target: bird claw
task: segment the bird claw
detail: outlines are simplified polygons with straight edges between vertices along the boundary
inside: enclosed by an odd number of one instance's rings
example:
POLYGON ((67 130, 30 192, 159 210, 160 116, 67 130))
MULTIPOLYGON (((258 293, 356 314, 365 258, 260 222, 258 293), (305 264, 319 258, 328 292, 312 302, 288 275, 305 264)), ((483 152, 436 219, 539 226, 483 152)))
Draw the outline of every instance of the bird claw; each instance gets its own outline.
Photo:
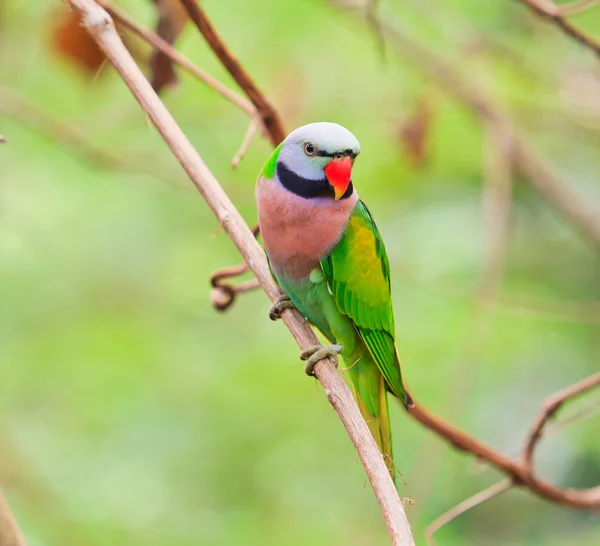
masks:
POLYGON ((303 351, 300 356, 301 360, 306 360, 307 362, 304 369, 306 374, 310 376, 314 376, 314 368, 317 363, 322 360, 328 358, 332 359, 337 370, 338 364, 337 356, 342 352, 342 346, 337 344, 327 346, 315 345, 303 351))
POLYGON ((275 301, 273 305, 270 309, 269 314, 270 319, 274 321, 281 318, 281 314, 284 310, 294 308, 294 306, 290 298, 287 294, 283 294, 275 301))

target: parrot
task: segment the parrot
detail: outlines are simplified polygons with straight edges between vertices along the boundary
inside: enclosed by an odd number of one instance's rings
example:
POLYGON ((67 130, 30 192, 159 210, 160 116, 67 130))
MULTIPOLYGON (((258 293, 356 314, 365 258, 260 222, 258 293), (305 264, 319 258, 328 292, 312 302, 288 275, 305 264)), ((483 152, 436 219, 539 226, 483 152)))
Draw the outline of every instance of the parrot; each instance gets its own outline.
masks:
POLYGON ((320 359, 341 355, 346 366, 357 404, 383 456, 392 480, 395 476, 387 393, 397 397, 406 408, 413 403, 403 384, 395 338, 389 263, 382 237, 368 208, 359 197, 352 180, 352 169, 361 147, 353 133, 335 122, 317 122, 300 127, 291 132, 273 152, 258 177, 255 190, 260 231, 272 276, 283 293, 271 308, 270 317, 276 321, 286 308, 296 308, 331 344, 311 347, 301 354, 307 375, 314 375, 314 366, 320 359))

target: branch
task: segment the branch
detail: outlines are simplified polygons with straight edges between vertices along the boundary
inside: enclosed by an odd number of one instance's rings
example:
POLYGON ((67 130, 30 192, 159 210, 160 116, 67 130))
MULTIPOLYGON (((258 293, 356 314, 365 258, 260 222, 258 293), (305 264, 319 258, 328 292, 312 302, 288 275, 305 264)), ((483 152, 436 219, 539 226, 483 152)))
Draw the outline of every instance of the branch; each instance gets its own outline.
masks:
POLYGON ((505 479, 485 489, 466 499, 447 512, 441 515, 435 520, 425 529, 424 533, 426 540, 430 546, 434 546, 435 542, 433 536, 440 528, 446 525, 459 516, 479 505, 484 503, 507 491, 513 487, 512 479, 505 479))
POLYGON ((245 156, 248 150, 252 140, 257 131, 259 127, 258 119, 253 118, 250 123, 241 145, 238 151, 232 160, 231 163, 232 168, 236 168, 245 156))
MULTIPOLYGON (((459 450, 472 454, 478 459, 497 469, 512 479, 515 486, 521 486, 527 488, 533 493, 552 502, 577 508, 600 509, 600 485, 585 489, 559 488, 536 476, 531 465, 510 458, 495 450, 483 442, 467 434, 424 409, 416 401, 414 406, 407 408, 410 416, 459 450)), ((588 389, 600 384, 600 378, 593 377, 595 382, 588 389)))
MULTIPOLYGON (((554 394, 547 399, 526 440, 521 462, 516 464, 510 459, 498 454, 494 454, 491 449, 473 438, 469 438, 464 434, 430 415, 436 422, 425 423, 416 413, 417 419, 430 429, 434 430, 459 449, 473 453, 480 459, 509 475, 508 478, 476 494, 460 503, 430 524, 425 531, 425 537, 430 545, 434 544, 433 534, 442 527, 460 515, 480 504, 516 486, 523 485, 533 492, 552 501, 580 508, 600 509, 600 486, 582 490, 560 490, 534 477, 533 462, 533 453, 542 436, 548 422, 567 401, 579 396, 600 385, 600 372, 554 394)), ((589 407, 583 412, 577 413, 577 418, 584 417, 589 414, 589 407)), ((569 424, 572 420, 564 420, 562 425, 569 424)))
MULTIPOLYGON (((286 132, 278 112, 254 82, 251 77, 241 64, 233 55, 217 33, 201 7, 195 0, 181 0, 190 18, 194 23, 220 61, 253 103, 272 144, 275 148, 285 138, 286 132)), ((236 294, 252 290, 259 285, 249 282, 241 285, 236 289, 232 284, 222 287, 215 287, 211 296, 212 306, 221 311, 225 311, 234 303, 236 294)), ((230 278, 243 274, 246 270, 243 263, 239 268, 229 267, 217 271, 211 277, 211 281, 216 277, 226 277, 230 278)), ((232 167, 235 168, 243 156, 248 145, 253 135, 254 130, 251 124, 238 153, 232 161, 232 167)), ((257 232, 259 228, 257 223, 253 230, 257 232)))
POLYGON ((551 0, 519 0, 540 17, 553 23, 561 29, 564 33, 572 38, 591 51, 600 58, 600 43, 573 25, 564 18, 560 8, 555 5, 551 0))
POLYGON ((484 186, 482 194, 484 223, 486 236, 485 243, 485 260, 479 288, 479 296, 485 300, 496 301, 506 266, 510 231, 510 223, 512 203, 512 137, 501 127, 493 123, 485 123, 486 132, 483 175, 484 186))
POLYGON ((0 546, 26 546, 26 542, 14 517, 0 489, 0 546))
POLYGON ((7 140, 4 136, 0 134, 0 143, 6 143, 7 141, 7 140))
POLYGON ((600 373, 597 373, 563 390, 556 393, 546 400, 541 411, 532 428, 527 442, 523 452, 523 462, 529 468, 532 464, 534 451, 539 441, 542 437, 546 426, 549 420, 553 417, 566 401, 579 396, 600 385, 600 373))
POLYGON ((179 65, 201 81, 212 88, 229 101, 252 117, 257 115, 256 109, 252 103, 239 95, 212 76, 194 64, 165 40, 152 31, 139 24, 135 21, 123 10, 108 0, 99 0, 96 2, 108 11, 114 20, 120 23, 153 47, 163 53, 175 63, 179 65))
MULTIPOLYGON (((219 311, 225 311, 233 304, 238 294, 244 293, 260 287, 260 285, 256 279, 252 279, 241 283, 237 285, 228 282, 228 279, 236 278, 248 272, 250 268, 246 262, 241 263, 243 264, 222 268, 211 275, 210 282, 213 289, 211 293, 211 302, 214 308, 219 311)), ((252 230, 254 236, 257 237, 259 233, 258 224, 252 230)))
POLYGON ((242 89, 256 108, 258 113, 262 120, 274 148, 284 139, 286 134, 279 114, 266 97, 259 89, 250 76, 230 51, 217 33, 201 7, 195 0, 181 0, 190 17, 217 57, 242 89))
MULTIPOLYGON (((121 41, 108 14, 92 0, 68 0, 69 4, 80 14, 84 26, 96 41, 127 85, 180 163, 250 267, 270 299, 274 301, 280 294, 272 278, 264 254, 239 213, 156 94, 121 41)), ((323 386, 328 399, 340 417, 355 447, 371 483, 394 545, 399 546, 409 546, 413 544, 412 534, 402 505, 383 459, 355 402, 349 389, 337 372, 331 359, 325 359, 315 366, 315 374, 323 386)), ((296 311, 287 310, 282 317, 300 347, 305 348, 317 343, 317 338, 303 318, 296 311)))
POLYGON ((568 16, 583 12, 592 8, 596 6, 600 3, 600 0, 577 0, 571 3, 559 6, 555 6, 559 14, 564 16, 568 16))

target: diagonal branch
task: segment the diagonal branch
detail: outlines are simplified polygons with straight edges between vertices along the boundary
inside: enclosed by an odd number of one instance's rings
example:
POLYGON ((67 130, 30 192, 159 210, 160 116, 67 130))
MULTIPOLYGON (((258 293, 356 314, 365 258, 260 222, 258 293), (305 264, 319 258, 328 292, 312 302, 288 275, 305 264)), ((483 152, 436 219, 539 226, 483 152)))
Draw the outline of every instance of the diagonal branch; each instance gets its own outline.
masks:
POLYGON ((0 489, 0 546, 26 546, 26 542, 16 521, 0 489))
MULTIPOLYGON (((252 270, 270 299, 275 300, 279 295, 279 291, 273 281, 264 255, 253 235, 237 210, 154 91, 116 33, 111 17, 94 0, 68 0, 70 5, 81 16, 83 25, 105 53, 176 157, 252 270)), ((318 363, 315 368, 316 375, 323 386, 328 399, 340 417, 357 451, 380 505, 394 546, 410 546, 414 544, 407 518, 382 456, 361 415, 349 389, 337 372, 330 358, 318 363)), ((300 347, 305 348, 317 343, 316 337, 304 319, 295 311, 287 310, 282 317, 300 347)))
POLYGON ((519 0, 524 4, 541 18, 545 19, 559 27, 564 33, 578 42, 583 46, 592 51, 596 56, 600 58, 600 43, 593 38, 582 31, 564 18, 561 8, 557 6, 550 0, 519 0))
POLYGON ((174 47, 154 32, 144 27, 131 18, 125 11, 108 0, 98 0, 98 3, 107 10, 114 20, 122 24, 123 27, 128 29, 150 45, 166 55, 170 60, 179 65, 201 81, 212 88, 218 93, 252 117, 257 115, 256 108, 247 100, 236 93, 212 76, 193 63, 183 55, 174 47))
POLYGON ((569 4, 565 4, 560 6, 556 6, 557 11, 562 15, 567 16, 573 15, 591 9, 599 4, 600 4, 600 0, 576 0, 569 4))
POLYGON ((277 111, 270 102, 260 90, 240 63, 233 55, 217 33, 201 7, 195 0, 181 0, 191 19, 221 62, 238 84, 244 91, 257 110, 258 114, 261 118, 269 136, 271 143, 275 147, 284 139, 286 134, 280 117, 277 111))

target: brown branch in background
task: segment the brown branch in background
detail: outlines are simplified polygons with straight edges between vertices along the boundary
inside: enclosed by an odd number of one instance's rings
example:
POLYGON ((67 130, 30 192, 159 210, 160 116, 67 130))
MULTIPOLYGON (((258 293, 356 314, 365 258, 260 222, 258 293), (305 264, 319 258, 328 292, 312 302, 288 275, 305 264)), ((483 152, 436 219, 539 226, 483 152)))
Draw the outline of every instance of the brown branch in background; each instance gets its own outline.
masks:
POLYGON ((0 134, 0 143, 6 143, 7 141, 7 140, 4 136, 0 134))
POLYGON ((466 499, 447 512, 441 515, 435 520, 425 529, 424 534, 426 540, 430 546, 434 546, 435 542, 433 537, 435 532, 455 519, 466 512, 500 495, 513 487, 513 483, 511 479, 505 479, 485 489, 466 499))
POLYGON ((180 66, 202 82, 209 86, 226 99, 245 112, 252 117, 257 116, 257 111, 253 104, 229 88, 212 76, 194 64, 166 41, 152 31, 144 27, 131 18, 125 11, 108 0, 98 0, 98 3, 110 13, 114 20, 118 21, 123 27, 128 29, 157 50, 161 52, 172 61, 180 66))
POLYGON ((240 63, 233 55, 217 33, 203 10, 195 0, 181 0, 190 17, 217 57, 242 89, 256 108, 262 120, 272 145, 276 147, 287 136, 278 112, 260 90, 240 63))
MULTIPOLYGON (((271 143, 275 147, 281 143, 287 134, 280 116, 275 108, 254 82, 250 75, 233 55, 216 31, 202 9, 195 0, 181 0, 187 11, 189 16, 217 57, 245 93, 255 107, 271 143)), ((257 283, 247 282, 236 288, 230 284, 224 287, 215 287, 211 295, 211 300, 214 307, 222 312, 226 310, 234 303, 236 294, 250 291, 259 286, 257 283)), ((245 273, 244 264, 240 266, 219 270, 211 276, 211 283, 214 278, 231 278, 245 273)), ((236 167, 252 137, 253 129, 251 124, 239 152, 232 161, 232 167, 236 167)), ((259 228, 258 224, 252 229, 257 233, 259 228)))
MULTIPOLYGON (((486 444, 460 430, 424 409, 421 405, 415 402, 414 406, 408 410, 409 415, 427 428, 458 449, 471 454, 481 461, 495 468, 505 474, 513 480, 515 486, 521 486, 528 489, 533 493, 552 502, 577 508, 600 509, 600 485, 585 489, 559 488, 536 476, 531 465, 510 458, 497 451, 486 444)), ((593 377, 592 383, 587 390, 600 384, 600 378, 593 377)), ((527 444, 531 441, 528 437, 527 444)), ((534 443, 540 439, 536 438, 534 443)))
POLYGON ((557 26, 566 34, 593 52, 596 56, 600 58, 600 43, 593 38, 576 27, 564 18, 559 7, 554 4, 551 0, 519 0, 540 17, 553 23, 557 26))
POLYGON ((582 395, 594 388, 600 385, 600 372, 587 378, 556 393, 546 400, 538 417, 533 425, 523 452, 523 464, 527 467, 531 467, 535 448, 543 436, 546 425, 555 415, 560 408, 569 400, 582 395))
MULTIPOLYGON (((170 45, 174 45, 175 41, 184 29, 188 19, 187 13, 179 0, 152 0, 155 5, 158 18, 156 29, 156 34, 170 45)), ((171 58, 162 51, 155 49, 149 61, 150 71, 150 81, 154 90, 159 94, 164 87, 170 87, 176 85, 178 81, 177 73, 175 72, 171 58)))
POLYGON ((26 542, 14 517, 0 489, 0 546, 26 546, 26 542))
MULTIPOLYGON (((274 301, 280 293, 272 278, 264 255, 255 238, 237 210, 156 94, 121 41, 108 14, 92 0, 68 0, 70 5, 80 14, 83 24, 100 46, 182 166, 250 267, 270 299, 274 301)), ((315 373, 324 388, 328 399, 340 417, 359 455, 380 506, 394 546, 410 546, 414 543, 404 509, 381 454, 357 406, 349 389, 335 368, 332 359, 325 359, 316 364, 315 373)), ((319 342, 304 319, 295 310, 286 310, 281 317, 301 348, 306 348, 319 342)))

